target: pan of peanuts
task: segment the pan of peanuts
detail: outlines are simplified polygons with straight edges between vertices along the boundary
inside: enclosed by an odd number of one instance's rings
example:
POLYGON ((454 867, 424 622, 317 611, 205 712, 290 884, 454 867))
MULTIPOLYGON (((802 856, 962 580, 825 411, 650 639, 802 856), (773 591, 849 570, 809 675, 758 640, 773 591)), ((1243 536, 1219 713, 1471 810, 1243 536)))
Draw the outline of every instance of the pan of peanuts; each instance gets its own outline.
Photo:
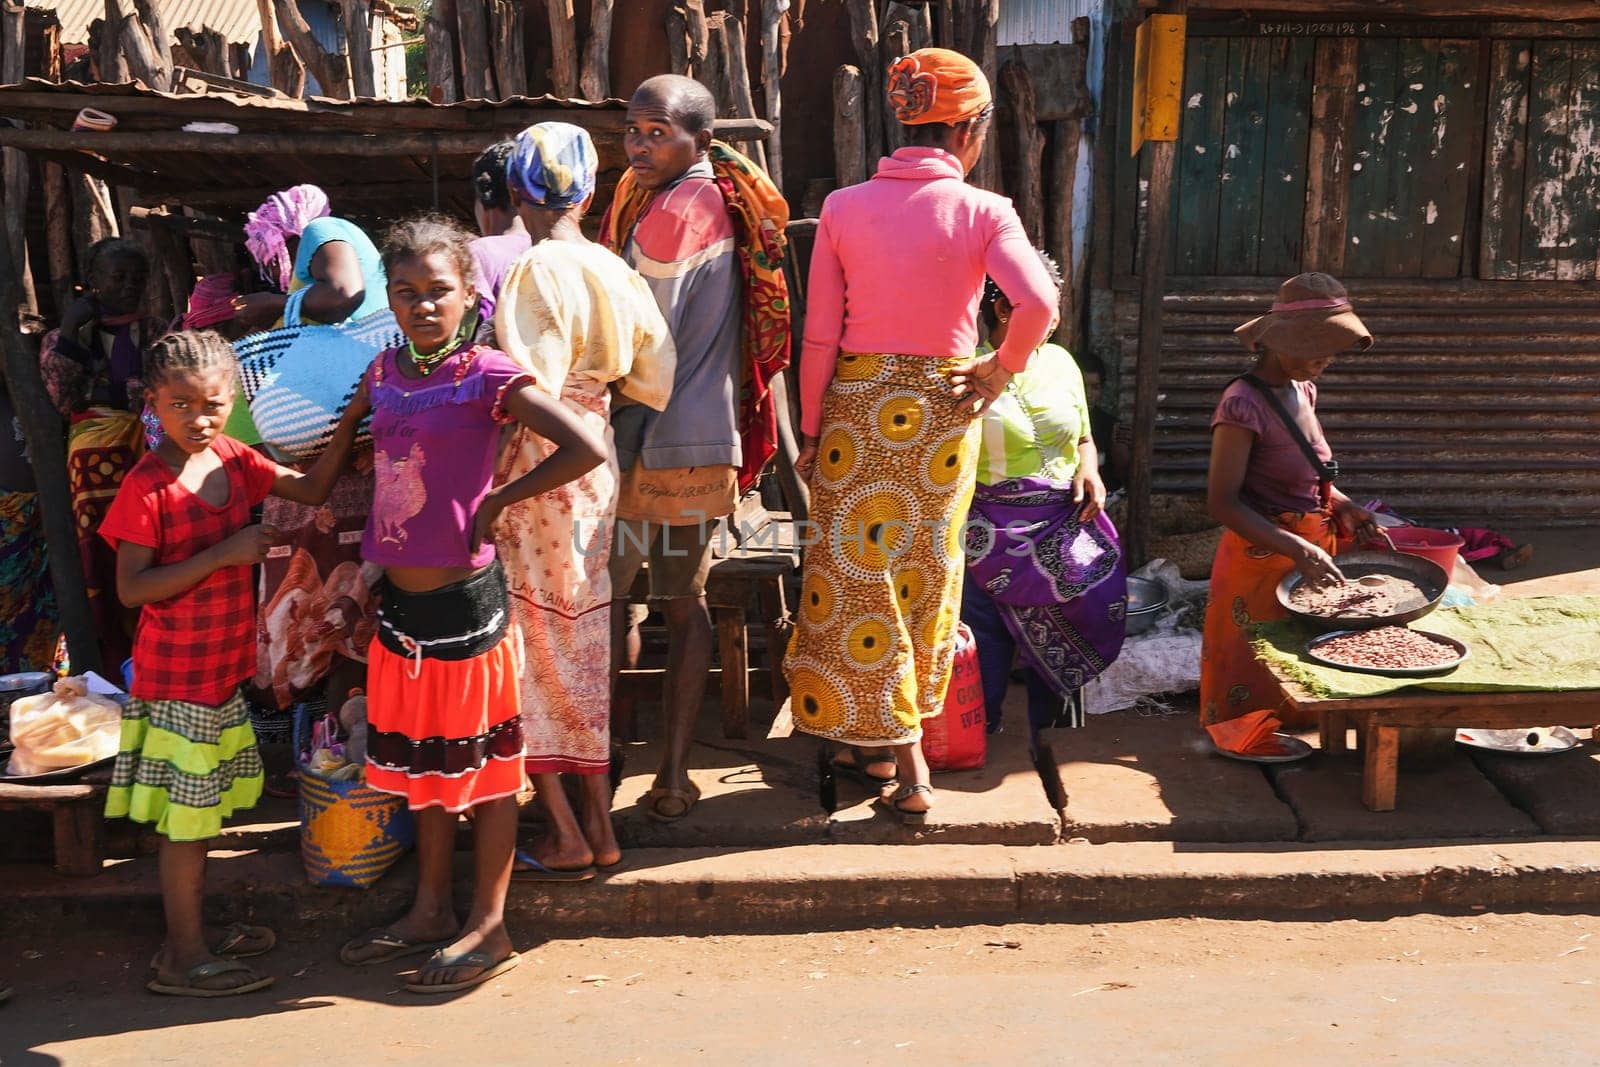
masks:
POLYGON ((1343 582, 1319 586, 1308 583, 1298 571, 1292 571, 1277 585, 1278 604, 1290 615, 1320 631, 1376 629, 1382 627, 1402 627, 1432 612, 1442 600, 1450 580, 1441 566, 1423 557, 1392 551, 1355 551, 1336 556, 1333 561, 1343 576, 1343 582))
POLYGON ((1384 626, 1368 629, 1335 631, 1312 640, 1307 646, 1307 656, 1320 664, 1343 670, 1391 676, 1428 676, 1452 670, 1467 658, 1469 651, 1464 643, 1445 635, 1410 629, 1403 626, 1384 626))

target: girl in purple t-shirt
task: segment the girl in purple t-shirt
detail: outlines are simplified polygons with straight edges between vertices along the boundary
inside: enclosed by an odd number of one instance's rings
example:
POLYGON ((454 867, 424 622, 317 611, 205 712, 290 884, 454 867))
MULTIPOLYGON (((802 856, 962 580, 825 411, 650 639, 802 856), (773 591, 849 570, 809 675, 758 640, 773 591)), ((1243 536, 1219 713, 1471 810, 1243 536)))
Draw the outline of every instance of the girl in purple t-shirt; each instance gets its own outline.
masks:
POLYGON ((469 235, 449 220, 426 216, 401 222, 388 233, 383 251, 389 301, 408 343, 379 354, 366 375, 371 400, 376 484, 362 557, 383 566, 378 632, 369 649, 367 784, 404 797, 418 817, 419 885, 410 912, 390 926, 368 932, 343 946, 340 959, 352 965, 382 962, 426 951, 433 953, 406 988, 417 993, 444 993, 471 987, 510 969, 517 960, 502 919, 517 835, 515 797, 523 782, 519 687, 522 641, 510 621, 505 578, 495 555, 492 527, 502 509, 572 481, 605 460, 605 444, 502 353, 475 343, 467 334, 467 309, 475 305, 469 235), (493 487, 493 469, 504 423, 517 422, 557 446, 543 463, 510 484, 493 487), (472 810, 477 874, 472 906, 464 926, 456 921, 451 898, 451 856, 459 814, 472 810))

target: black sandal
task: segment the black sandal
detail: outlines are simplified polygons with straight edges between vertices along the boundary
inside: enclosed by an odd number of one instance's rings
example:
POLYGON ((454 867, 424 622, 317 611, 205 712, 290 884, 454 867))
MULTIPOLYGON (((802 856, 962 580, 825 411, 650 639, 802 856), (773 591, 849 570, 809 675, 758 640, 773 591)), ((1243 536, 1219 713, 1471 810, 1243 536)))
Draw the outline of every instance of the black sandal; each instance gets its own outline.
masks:
POLYGON ((896 763, 894 756, 873 756, 854 746, 848 746, 838 750, 829 761, 835 772, 852 778, 874 789, 881 789, 893 784, 898 780, 897 773, 886 777, 869 773, 867 768, 873 764, 896 763), (842 762, 841 757, 849 756, 849 762, 842 762))
POLYGON ((901 786, 891 794, 882 795, 874 802, 895 815, 903 825, 914 826, 925 825, 930 812, 934 792, 930 786, 922 784, 907 784, 901 786), (929 810, 915 810, 904 808, 903 802, 913 796, 923 794, 929 798, 930 806, 929 810))

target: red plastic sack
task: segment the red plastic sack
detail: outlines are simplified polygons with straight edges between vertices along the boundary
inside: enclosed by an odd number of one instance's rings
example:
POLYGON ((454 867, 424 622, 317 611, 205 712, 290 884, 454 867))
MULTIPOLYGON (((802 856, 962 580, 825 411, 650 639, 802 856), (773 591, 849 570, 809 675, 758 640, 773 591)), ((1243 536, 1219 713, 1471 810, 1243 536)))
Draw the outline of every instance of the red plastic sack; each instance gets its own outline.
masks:
POLYGON ((986 759, 987 739, 985 706, 976 645, 973 635, 964 622, 958 628, 950 682, 941 715, 923 719, 922 751, 931 771, 969 770, 983 767, 986 759))

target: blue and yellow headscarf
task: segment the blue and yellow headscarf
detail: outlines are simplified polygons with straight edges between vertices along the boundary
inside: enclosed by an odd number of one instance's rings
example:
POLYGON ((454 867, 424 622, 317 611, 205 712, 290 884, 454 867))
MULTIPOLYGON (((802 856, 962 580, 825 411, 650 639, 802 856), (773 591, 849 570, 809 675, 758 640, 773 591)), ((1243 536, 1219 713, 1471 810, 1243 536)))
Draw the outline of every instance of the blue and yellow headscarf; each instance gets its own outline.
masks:
POLYGON ((546 122, 530 126, 519 135, 507 163, 507 185, 523 199, 545 208, 567 208, 581 204, 593 193, 596 185, 597 157, 592 140, 583 128, 563 122, 546 122))

